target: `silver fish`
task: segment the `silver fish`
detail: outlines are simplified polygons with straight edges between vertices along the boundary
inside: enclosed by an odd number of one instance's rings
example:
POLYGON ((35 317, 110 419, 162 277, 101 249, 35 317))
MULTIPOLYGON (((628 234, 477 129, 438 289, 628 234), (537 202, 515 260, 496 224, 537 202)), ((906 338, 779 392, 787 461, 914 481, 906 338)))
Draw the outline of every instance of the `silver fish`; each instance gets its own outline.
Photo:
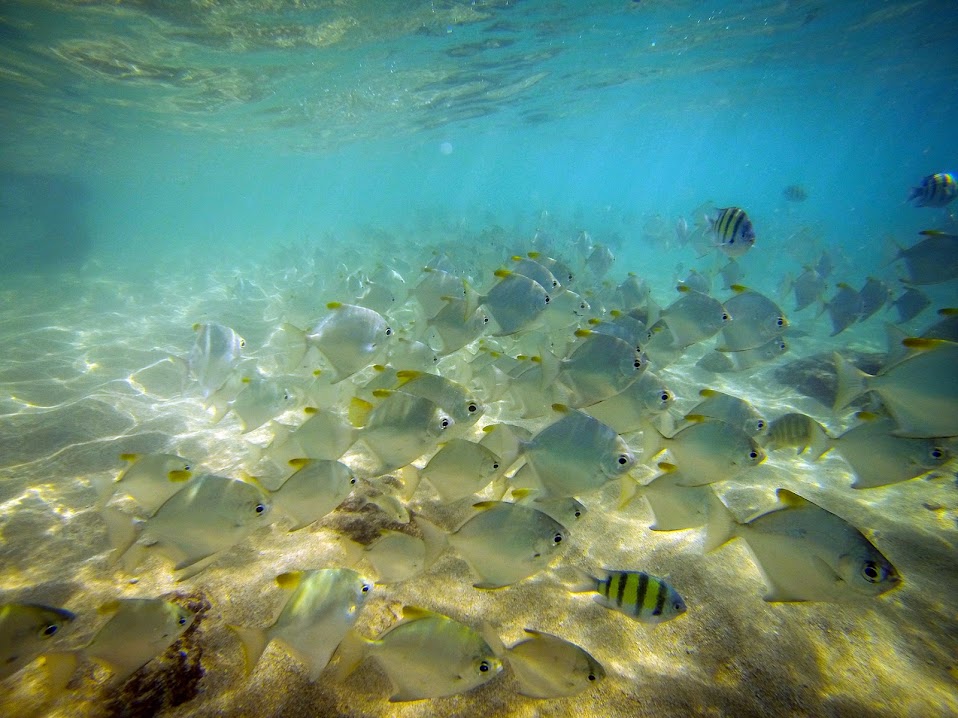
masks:
POLYGON ((148 514, 152 514, 193 476, 192 462, 179 456, 168 454, 142 454, 127 453, 119 455, 121 459, 131 464, 120 473, 112 487, 113 495, 125 494, 130 496, 148 514))
POLYGON ((719 301, 705 294, 683 287, 678 287, 682 296, 662 312, 660 321, 667 325, 676 346, 686 347, 709 338, 721 330, 733 318, 719 301))
POLYGON ((499 280, 486 295, 479 295, 468 286, 466 291, 467 303, 465 316, 469 316, 478 307, 483 307, 490 313, 498 328, 491 333, 497 336, 513 334, 529 326, 544 312, 550 301, 547 291, 537 282, 523 275, 505 270, 497 270, 495 275, 499 280))
POLYGON ((242 358, 242 350, 247 342, 232 329, 216 323, 194 324, 193 328, 197 333, 196 338, 187 360, 189 372, 200 386, 203 396, 207 398, 223 386, 242 358))
POLYGON ((706 551, 712 551, 735 537, 741 537, 747 542, 762 572, 769 590, 765 597, 765 601, 827 601, 858 600, 868 597, 876 597, 898 586, 902 579, 892 564, 853 526, 840 517, 785 489, 776 491, 781 505, 745 523, 738 522, 721 501, 713 495, 706 540, 706 551))
POLYGON ((440 555, 445 540, 466 560, 478 578, 475 588, 492 589, 514 584, 542 570, 559 555, 567 544, 568 530, 545 513, 526 505, 490 501, 473 504, 479 511, 449 535, 418 516, 415 520, 423 531, 427 555, 440 555))
POLYGON ((449 503, 468 497, 481 490, 493 480, 501 468, 500 458, 484 445, 459 438, 453 438, 442 446, 421 471, 420 476, 428 481, 437 491, 444 502, 449 503))
POLYGON ((310 681, 316 681, 346 634, 355 623, 373 588, 372 584, 354 570, 341 568, 287 572, 276 577, 276 584, 291 592, 280 614, 271 626, 262 629, 230 626, 242 641, 245 653, 247 673, 251 673, 268 644, 276 639, 308 667, 310 681))
POLYGON ((600 682, 605 676, 605 671, 599 662, 584 649, 559 637, 527 628, 525 639, 508 648, 503 648, 502 654, 514 672, 519 685, 519 693, 528 697, 544 699, 575 696, 600 682))
POLYGON ((387 348, 387 343, 393 332, 382 315, 368 308, 337 302, 327 303, 329 313, 305 334, 307 344, 315 346, 333 367, 336 373, 336 382, 345 379, 376 361, 387 348))
POLYGON ((666 437, 654 430, 646 431, 646 456, 653 457, 666 448, 674 457, 673 462, 685 476, 685 485, 693 486, 709 484, 733 478, 741 473, 762 463, 767 455, 753 438, 737 427, 722 421, 702 416, 688 414, 685 418, 693 423, 670 437, 666 437))
POLYGON ((273 506, 275 510, 294 519, 290 531, 295 531, 317 521, 332 511, 346 499, 357 482, 356 478, 348 467, 338 461, 300 458, 288 462, 297 469, 272 495, 273 506))
POLYGON ((902 343, 915 353, 886 368, 877 376, 868 375, 835 354, 838 380, 835 408, 842 409, 867 391, 875 391, 897 424, 896 434, 900 436, 926 438, 958 436, 958 413, 954 409, 958 402, 958 343, 937 339, 907 338, 902 343))
POLYGON ((715 348, 720 352, 739 351, 757 348, 782 335, 788 327, 788 320, 777 304, 764 295, 740 285, 733 285, 734 295, 724 302, 725 309, 732 318, 722 326, 720 338, 715 348))

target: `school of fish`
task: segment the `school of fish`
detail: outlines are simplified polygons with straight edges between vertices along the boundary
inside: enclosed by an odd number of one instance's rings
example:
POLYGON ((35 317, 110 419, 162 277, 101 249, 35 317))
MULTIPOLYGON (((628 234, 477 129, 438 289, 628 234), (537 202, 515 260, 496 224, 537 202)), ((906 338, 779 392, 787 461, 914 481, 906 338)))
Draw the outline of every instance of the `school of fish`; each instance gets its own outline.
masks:
MULTIPOLYGON (((797 327, 794 315, 814 306, 829 315, 832 336, 893 307, 903 323, 929 308, 920 287, 958 280, 958 235, 929 229, 895 258, 904 287, 898 297, 884 280, 869 277, 860 290, 840 281, 826 300, 831 272, 827 257, 786 284, 795 301, 791 319, 775 299, 751 288, 727 264, 725 289, 712 292, 711 277, 694 271, 661 306, 637 272, 617 283, 607 280, 614 254, 585 233, 565 243, 540 241, 514 255, 497 241, 474 246, 468 258, 438 250, 423 268, 394 263, 352 269, 340 282, 320 283, 313 302, 274 312, 273 332, 256 348, 225 323, 200 322, 179 358, 189 396, 206 406, 213 422, 234 415, 239 433, 268 432, 269 442, 244 473, 226 476, 203 468, 203 457, 128 453, 118 457, 115 482, 99 488, 98 512, 110 538, 113 564, 130 575, 153 553, 181 580, 190 581, 223 554, 271 526, 297 533, 335 513, 344 501, 362 502, 401 527, 342 537, 347 559, 342 565, 308 566, 275 577, 285 594, 279 615, 267 625, 229 626, 249 674, 257 671, 269 643, 277 641, 302 665, 310 680, 343 680, 367 659, 393 684, 389 701, 416 701, 472 691, 510 671, 521 695, 548 700, 594 690, 610 670, 601 646, 584 646, 526 625, 520 642, 507 647, 482 615, 447 616, 432 609, 428 594, 375 637, 354 628, 370 597, 422 575, 446 553, 466 562, 476 591, 499 591, 564 563, 593 497, 613 482, 622 507, 645 498, 654 516, 651 531, 698 531, 704 542, 702 561, 721 561, 720 547, 739 537, 746 544, 766 584, 765 601, 873 602, 908 581, 908 566, 893 566, 869 531, 794 491, 778 486, 778 503, 744 515, 730 510, 714 487, 729 480, 749 483, 772 451, 800 465, 833 451, 848 463, 855 491, 954 472, 958 407, 958 308, 940 307, 939 319, 913 337, 890 323, 888 356, 877 374, 860 370, 840 351, 834 355, 835 399, 817 418, 798 412, 763 417, 747 399, 704 385, 687 392, 670 389, 668 366, 698 351, 696 367, 719 381, 725 373, 748 373, 780 359, 797 327), (838 436, 821 421, 850 425, 838 436), (465 518, 450 525, 448 508, 465 518)), ((113 601, 95 610, 13 602, 0 606, 0 680, 7 680, 42 656, 53 695, 63 693, 83 661, 96 660, 116 686, 173 645, 192 626, 194 614, 176 601, 151 596, 113 601), (88 644, 78 646, 61 637, 76 623, 99 618, 102 625, 88 644)), ((553 589, 588 594, 623 621, 656 624, 696 614, 680 586, 637 565, 569 565, 575 578, 553 589)), ((763 245, 745 209, 731 206, 706 212, 691 243, 702 253, 735 260, 763 245)), ((944 208, 958 193, 953 175, 941 173, 924 178, 908 198, 918 207, 944 208)))

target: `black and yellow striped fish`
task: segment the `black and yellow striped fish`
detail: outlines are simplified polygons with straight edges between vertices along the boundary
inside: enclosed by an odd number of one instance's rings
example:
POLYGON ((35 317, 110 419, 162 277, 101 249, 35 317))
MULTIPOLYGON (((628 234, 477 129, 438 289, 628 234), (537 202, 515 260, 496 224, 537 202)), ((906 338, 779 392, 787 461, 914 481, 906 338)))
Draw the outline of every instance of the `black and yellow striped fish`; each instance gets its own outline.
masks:
POLYGON ((718 209, 708 218, 719 248, 730 257, 737 257, 742 255, 752 247, 755 241, 755 234, 752 224, 745 211, 737 207, 727 207, 729 208, 718 209))
POLYGON ((602 577, 590 576, 594 589, 599 594, 595 598, 596 602, 608 608, 619 611, 636 620, 647 623, 659 623, 668 621, 684 613, 687 609, 686 604, 678 592, 662 579, 647 573, 638 571, 605 570, 602 577))
POLYGON ((908 201, 914 200, 914 207, 944 207, 958 196, 958 183, 953 175, 949 173, 938 173, 925 177, 918 186, 912 189, 908 201))

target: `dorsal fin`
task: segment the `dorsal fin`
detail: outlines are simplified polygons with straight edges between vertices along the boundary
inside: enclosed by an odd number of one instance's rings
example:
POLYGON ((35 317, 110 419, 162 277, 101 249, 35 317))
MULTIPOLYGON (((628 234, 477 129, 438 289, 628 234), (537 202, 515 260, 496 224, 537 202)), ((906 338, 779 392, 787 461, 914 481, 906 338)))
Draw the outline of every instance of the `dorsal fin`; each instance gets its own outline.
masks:
POLYGON ((787 489, 781 488, 777 490, 776 495, 780 503, 784 508, 801 508, 814 504, 803 497, 787 489))

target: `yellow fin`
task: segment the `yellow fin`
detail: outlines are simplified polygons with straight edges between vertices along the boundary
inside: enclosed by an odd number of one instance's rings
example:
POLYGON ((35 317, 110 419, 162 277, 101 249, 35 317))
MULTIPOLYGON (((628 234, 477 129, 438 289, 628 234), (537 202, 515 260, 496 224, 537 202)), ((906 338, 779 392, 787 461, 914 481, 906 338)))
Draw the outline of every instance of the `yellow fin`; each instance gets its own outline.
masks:
POLYGON ((537 259, 541 256, 542 256, 540 252, 536 251, 531 251, 527 253, 527 256, 532 259, 537 259))
POLYGON ((780 503, 787 508, 800 508, 813 504, 803 497, 798 495, 791 491, 783 488, 777 490, 776 495, 780 503))
POLYGON ((737 293, 742 293, 748 291, 748 287, 745 286, 745 285, 737 284, 730 285, 730 289, 737 293))
POLYGON ((440 615, 423 608, 409 605, 407 605, 402 607, 402 615, 403 619, 408 620, 430 617, 440 615))
POLYGON ((287 589, 295 589, 301 582, 304 571, 293 571, 280 574, 275 579, 276 584, 282 588, 287 589))
POLYGON ((952 307, 945 308, 939 309, 937 313, 941 316, 954 316, 958 315, 958 308, 952 307))
POLYGON ((561 413, 567 413, 571 410, 567 405, 560 403, 555 403, 550 406, 555 411, 561 413))
POLYGON ((188 470, 177 469, 169 471, 167 475, 168 480, 173 483, 179 483, 188 481, 192 476, 192 472, 188 470))
POLYGON ((512 490, 512 496, 516 501, 520 501, 539 492, 535 491, 537 490, 526 488, 518 488, 512 490))
POLYGON ((129 462, 134 462, 138 460, 142 455, 135 453, 122 453, 119 457, 121 460, 129 462))
POLYGON ((609 311, 610 316, 611 316, 615 318, 619 317, 623 315, 622 311, 617 309, 613 309, 609 311))
POLYGON ((863 421, 873 421, 881 418, 881 415, 873 412, 861 411, 856 413, 855 417, 863 421))
POLYGON ((589 319, 588 319, 587 323, 594 326, 599 324, 603 321, 601 319, 594 317, 589 319))
POLYGON ((310 463, 311 459, 302 457, 288 459, 288 465, 296 469, 300 469, 306 466, 310 463))
POLYGON ((396 372, 396 376, 399 380, 399 387, 421 376, 423 372, 416 370, 407 369, 405 370, 400 370, 396 372))
POLYGON ((245 376, 241 378, 241 383, 247 384, 251 384, 252 382, 252 378, 247 376, 245 376))
POLYGON ((677 290, 682 293, 686 293, 693 290, 686 285, 679 285, 678 287, 677 285, 677 290))
POLYGON ((524 259, 522 256, 518 255, 514 255, 510 258, 514 261, 518 262, 523 260, 524 259))
POLYGON ((489 433, 495 430, 499 425, 497 424, 489 424, 483 427, 482 426, 481 431, 488 434, 489 433))
POLYGON ((708 421, 710 418, 700 414, 688 414, 684 416, 684 420, 696 423, 700 423, 708 421))
POLYGON ((719 393, 718 391, 708 388, 704 388, 699 391, 699 395, 703 397, 713 397, 718 395, 719 393))
POLYGON ((498 269, 494 272, 494 276, 500 278, 504 278, 508 277, 512 275, 511 271, 507 269, 502 268, 498 269))
POLYGON ((374 408, 372 404, 357 397, 353 397, 350 402, 348 413, 348 419, 351 424, 356 427, 360 427, 365 425, 370 413, 374 408))
POLYGON ((304 413, 310 415, 314 415, 318 413, 319 409, 315 407, 309 406, 308 406, 303 409, 304 413))
POLYGON ((386 370, 386 366, 381 364, 375 364, 371 367, 377 372, 382 372, 386 370))
POLYGON ((495 501, 482 501, 472 505, 473 508, 478 509, 482 511, 487 510, 496 506, 501 502, 495 501))
POLYGON ((665 473, 674 473, 677 469, 676 465, 668 462, 659 462, 657 465, 659 469, 665 473))
POLYGON ((201 328, 202 324, 197 322, 192 325, 192 329, 193 331, 197 331, 201 328))
POLYGON ((103 615, 111 614, 116 612, 121 608, 121 603, 119 599, 114 599, 104 603, 98 607, 97 612, 103 615))
POLYGON ((593 332, 588 329, 580 329, 575 330, 574 335, 577 337, 582 338, 590 336, 593 332))
POLYGON ((379 388, 372 391, 372 395, 377 398, 384 399, 390 396, 394 393, 392 390, 379 388))
POLYGON ((344 305, 340 302, 336 301, 332 301, 327 303, 326 307, 331 310, 339 309, 344 305))
POLYGON ((933 349, 941 345, 950 343, 945 340, 937 339, 930 339, 914 337, 908 337, 910 338, 903 339, 901 344, 909 348, 923 351, 933 349))

